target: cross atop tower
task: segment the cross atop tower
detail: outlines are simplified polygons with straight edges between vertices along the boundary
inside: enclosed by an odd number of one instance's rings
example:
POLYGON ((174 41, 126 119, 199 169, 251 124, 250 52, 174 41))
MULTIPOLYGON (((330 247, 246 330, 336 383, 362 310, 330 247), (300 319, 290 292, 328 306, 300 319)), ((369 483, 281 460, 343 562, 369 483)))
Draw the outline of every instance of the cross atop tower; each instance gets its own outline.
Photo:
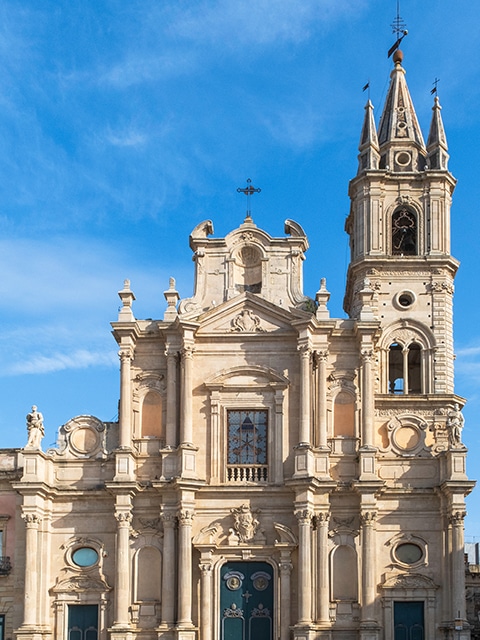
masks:
POLYGON ((399 10, 399 0, 397 0, 397 14, 391 26, 392 27, 392 31, 396 36, 396 41, 388 51, 387 57, 390 57, 399 47, 403 38, 409 33, 406 29, 406 24, 400 15, 399 10))
POLYGON ((261 193, 261 188, 256 188, 251 184, 252 182, 250 178, 246 180, 247 184, 246 188, 237 188, 237 193, 244 193, 247 198, 247 205, 246 216, 245 221, 251 221, 251 215, 250 200, 251 196, 255 193, 261 193))

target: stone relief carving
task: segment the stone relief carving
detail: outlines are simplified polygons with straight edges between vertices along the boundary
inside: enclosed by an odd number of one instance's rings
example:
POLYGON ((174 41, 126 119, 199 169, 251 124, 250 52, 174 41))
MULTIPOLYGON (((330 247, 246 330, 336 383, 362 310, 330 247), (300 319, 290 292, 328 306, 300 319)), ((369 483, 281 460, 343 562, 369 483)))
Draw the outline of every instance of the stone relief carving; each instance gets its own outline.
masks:
POLYGON ((239 507, 230 509, 234 520, 234 526, 230 529, 228 538, 229 544, 234 545, 239 543, 256 542, 265 542, 265 536, 263 530, 259 528, 260 523, 256 516, 261 510, 252 511, 249 505, 245 503, 239 507))
POLYGON ((454 294, 454 287, 453 283, 447 281, 441 282, 443 283, 437 282, 429 283, 426 287, 426 291, 437 293, 446 292, 450 294, 454 294))
POLYGON ((241 311, 238 315, 234 317, 231 323, 231 332, 262 332, 265 330, 261 326, 261 321, 260 317, 250 311, 245 309, 241 311))
POLYGON ((383 585, 383 588, 396 589, 435 589, 437 588, 434 582, 428 577, 418 574, 401 574, 387 579, 383 585))

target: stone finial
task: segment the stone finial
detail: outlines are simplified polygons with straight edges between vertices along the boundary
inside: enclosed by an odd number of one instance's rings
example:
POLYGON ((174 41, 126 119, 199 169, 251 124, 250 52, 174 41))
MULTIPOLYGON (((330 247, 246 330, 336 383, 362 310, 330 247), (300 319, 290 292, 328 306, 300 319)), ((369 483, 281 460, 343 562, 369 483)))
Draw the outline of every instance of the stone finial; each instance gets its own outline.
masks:
POLYGON ((34 449, 41 450, 41 440, 44 436, 44 432, 43 415, 37 410, 37 406, 33 405, 30 413, 26 417, 26 421, 28 436, 28 440, 25 449, 34 449))
POLYGON ((316 313, 316 318, 320 320, 323 319, 328 319, 330 316, 329 312, 327 308, 327 304, 330 298, 330 293, 326 287, 326 278, 321 278, 320 284, 320 288, 316 294, 316 300, 318 305, 316 313))
POLYGON ((133 293, 130 288, 130 280, 125 278, 124 283, 124 287, 118 294, 122 302, 122 306, 119 311, 118 322, 131 322, 135 321, 132 309, 132 304, 135 299, 135 295, 133 293))
POLYGON ((172 321, 178 316, 177 309, 177 304, 180 298, 179 294, 175 287, 176 287, 176 282, 174 277, 170 277, 169 282, 169 289, 164 292, 164 296, 167 302, 167 308, 164 314, 164 321, 172 321))

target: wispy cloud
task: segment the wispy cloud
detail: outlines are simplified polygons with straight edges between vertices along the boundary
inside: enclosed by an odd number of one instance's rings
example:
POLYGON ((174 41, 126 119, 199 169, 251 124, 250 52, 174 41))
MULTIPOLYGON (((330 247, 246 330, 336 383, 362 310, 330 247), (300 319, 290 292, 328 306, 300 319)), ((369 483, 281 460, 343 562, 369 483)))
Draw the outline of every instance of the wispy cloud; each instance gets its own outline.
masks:
POLYGON ((27 360, 14 364, 2 371, 0 375, 5 376, 11 376, 29 374, 42 374, 55 372, 64 370, 83 369, 91 367, 111 367, 118 366, 118 358, 115 350, 107 352, 102 352, 83 350, 78 350, 68 354, 56 352, 48 356, 42 355, 33 355, 27 360))

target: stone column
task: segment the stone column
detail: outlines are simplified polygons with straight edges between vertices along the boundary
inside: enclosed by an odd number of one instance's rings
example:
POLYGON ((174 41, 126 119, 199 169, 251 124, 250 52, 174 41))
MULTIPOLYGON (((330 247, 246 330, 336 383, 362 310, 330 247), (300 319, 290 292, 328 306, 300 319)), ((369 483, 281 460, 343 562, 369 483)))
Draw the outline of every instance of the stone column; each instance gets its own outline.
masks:
POLYGON ((362 447, 372 447, 374 444, 373 432, 374 414, 374 399, 372 373, 372 367, 373 351, 370 349, 364 349, 361 353, 363 365, 362 378, 362 447))
POLYGON ((201 601, 200 624, 200 640, 211 640, 213 636, 212 622, 213 600, 213 583, 212 566, 211 557, 203 558, 200 563, 201 579, 201 601))
POLYGON ((167 387, 166 410, 166 424, 165 443, 167 447, 173 448, 177 446, 176 428, 177 424, 177 391, 176 387, 177 381, 177 351, 168 346, 165 352, 167 363, 167 387))
POLYGON ((172 626, 175 620, 175 612, 174 608, 175 600, 175 534, 176 516, 172 513, 166 511, 161 514, 161 518, 163 522, 163 556, 162 579, 162 616, 161 625, 172 626))
POLYGON ((409 381, 408 368, 408 356, 409 350, 407 346, 402 349, 403 365, 403 394, 406 395, 408 394, 409 381))
POLYGON ((129 449, 131 446, 132 431, 131 422, 131 366, 131 362, 133 358, 133 348, 130 346, 121 347, 119 352, 120 362, 120 399, 119 422, 119 444, 120 448, 129 449))
POLYGON ((362 609, 361 618, 362 622, 374 622, 374 608, 376 597, 376 578, 375 559, 376 555, 375 542, 375 530, 376 512, 372 510, 368 511, 364 511, 361 515, 362 539, 362 609))
POLYGON ((467 512, 458 510, 453 512, 450 518, 451 532, 451 568, 452 584, 451 588, 452 600, 452 619, 466 620, 465 587, 464 543, 464 519, 467 512))
POLYGON ((182 626, 192 626, 192 622, 191 618, 192 612, 192 552, 191 535, 193 516, 193 512, 186 509, 181 509, 178 513, 179 528, 178 535, 178 624, 182 626))
POLYGON ((330 609, 329 584, 328 546, 328 528, 330 515, 325 511, 321 511, 316 515, 317 535, 317 567, 318 575, 317 579, 318 597, 318 622, 323 623, 329 623, 330 619, 329 611, 330 609))
POLYGON ((310 361, 312 352, 308 345, 302 345, 298 347, 300 354, 300 418, 299 441, 299 445, 310 445, 310 427, 311 405, 311 372, 310 361))
POLYGON ((290 551, 281 551, 281 558, 279 567, 280 571, 280 640, 290 640, 291 610, 291 573, 293 568, 290 557, 291 555, 290 551))
POLYGON ((117 531, 115 589, 115 608, 114 627, 119 627, 124 628, 130 626, 129 619, 130 593, 130 562, 129 545, 130 527, 132 515, 130 510, 122 509, 117 509, 115 516, 117 523, 117 531))
POLYGON ((39 594, 37 565, 38 557, 38 531, 40 522, 40 518, 37 514, 29 512, 25 512, 21 515, 25 522, 26 528, 25 555, 26 559, 25 568, 24 607, 24 613, 23 626, 35 626, 39 624, 37 617, 37 598, 39 594))
POLYGON ((181 444, 193 445, 192 393, 193 377, 193 356, 194 348, 190 345, 186 345, 181 352, 182 360, 182 382, 181 405, 182 410, 181 423, 181 444))
POLYGON ((318 444, 321 449, 327 449, 327 372, 328 350, 324 350, 318 351, 316 353, 318 369, 318 398, 317 402, 318 418, 318 444))
POLYGON ((298 521, 299 533, 298 560, 298 625, 307 625, 311 623, 312 619, 312 590, 311 537, 311 526, 312 514, 309 509, 302 509, 295 513, 298 521))

